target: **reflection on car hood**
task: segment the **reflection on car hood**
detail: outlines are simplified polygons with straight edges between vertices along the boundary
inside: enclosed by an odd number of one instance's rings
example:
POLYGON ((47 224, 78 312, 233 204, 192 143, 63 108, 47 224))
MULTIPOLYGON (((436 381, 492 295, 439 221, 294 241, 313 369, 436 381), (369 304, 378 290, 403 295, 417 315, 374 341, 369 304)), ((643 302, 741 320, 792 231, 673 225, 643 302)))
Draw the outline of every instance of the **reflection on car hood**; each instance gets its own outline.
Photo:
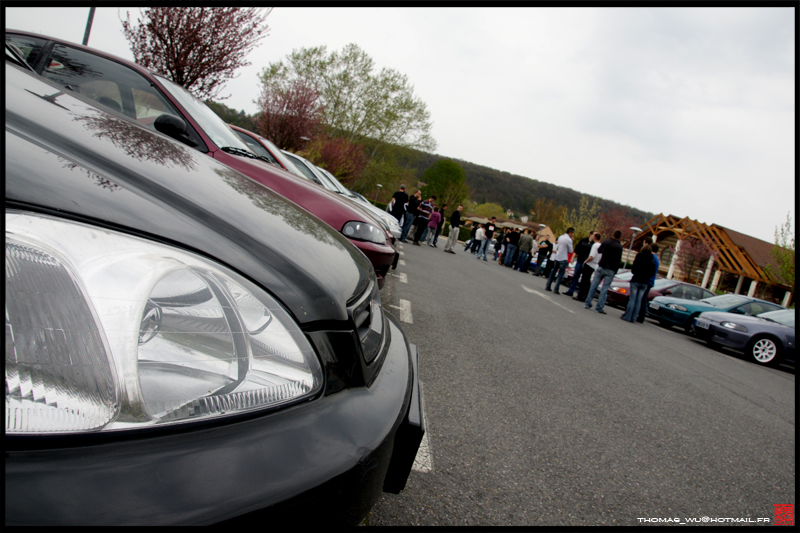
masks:
POLYGON ((339 233, 289 201, 243 175, 175 141, 85 103, 48 82, 6 64, 6 204, 90 220, 171 243, 220 260, 256 282, 277 296, 302 323, 324 320, 347 320, 345 304, 366 289, 370 282, 370 265, 365 256, 339 233))

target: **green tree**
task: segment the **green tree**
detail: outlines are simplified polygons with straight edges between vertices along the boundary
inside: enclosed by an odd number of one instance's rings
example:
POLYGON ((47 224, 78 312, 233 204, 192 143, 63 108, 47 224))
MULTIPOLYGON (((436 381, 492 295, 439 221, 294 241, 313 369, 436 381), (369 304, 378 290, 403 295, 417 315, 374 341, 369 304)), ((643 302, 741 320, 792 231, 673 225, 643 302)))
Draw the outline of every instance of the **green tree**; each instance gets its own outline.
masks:
POLYGON ((541 197, 536 199, 533 210, 534 211, 533 218, 537 223, 546 225, 550 227, 554 235, 557 237, 564 233, 568 226, 566 225, 565 220, 568 214, 568 208, 562 205, 557 206, 554 200, 546 200, 541 197))
POLYGON ((456 206, 468 197, 469 192, 465 182, 466 173, 461 165, 454 161, 449 159, 440 159, 425 171, 420 180, 426 184, 422 189, 422 196, 426 198, 434 194, 437 198, 437 205, 441 205, 456 206))
POLYGON ((500 218, 505 218, 506 211, 501 205, 493 203, 482 203, 484 204, 477 205, 474 209, 474 214, 480 217, 489 219, 493 216, 500 218))
MULTIPOLYGON (((261 73, 262 84, 274 90, 282 90, 296 80, 301 80, 316 90, 324 107, 324 121, 331 130, 353 142, 359 142, 367 138, 376 139, 379 144, 386 143, 432 151, 437 146, 430 133, 431 128, 430 115, 424 102, 415 96, 406 76, 386 67, 375 73, 374 61, 355 44, 348 44, 339 52, 335 51, 328 54, 326 46, 293 50, 284 62, 271 63, 261 73)), ((374 158, 377 149, 377 144, 369 157, 374 158)))
POLYGON ((589 197, 585 195, 581 197, 579 209, 572 209, 569 214, 565 217, 564 222, 567 227, 572 227, 576 230, 573 239, 576 243, 580 240, 589 235, 589 232, 598 228, 599 220, 599 205, 595 202, 590 203, 589 197))
POLYGON ((768 265, 764 268, 767 274, 774 282, 788 287, 793 294, 795 291, 795 237, 790 213, 788 213, 786 222, 781 226, 775 230, 775 244, 770 253, 771 257, 776 261, 777 268, 772 265, 768 265))

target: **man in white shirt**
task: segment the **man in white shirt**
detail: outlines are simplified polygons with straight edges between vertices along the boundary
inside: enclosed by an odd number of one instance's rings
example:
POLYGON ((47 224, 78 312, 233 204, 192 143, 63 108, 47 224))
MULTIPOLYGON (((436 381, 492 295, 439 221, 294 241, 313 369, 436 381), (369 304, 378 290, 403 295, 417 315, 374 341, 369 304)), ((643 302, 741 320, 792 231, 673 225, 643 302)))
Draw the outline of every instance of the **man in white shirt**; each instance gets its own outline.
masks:
POLYGON ((575 232, 574 228, 570 227, 567 232, 558 238, 556 245, 556 251, 553 259, 554 263, 544 290, 551 291, 551 285, 555 277, 556 282, 552 292, 559 295, 559 288, 566 269, 568 264, 568 259, 569 255, 573 250, 573 243, 572 236, 575 232))
POLYGON ((581 272, 577 299, 580 301, 586 301, 591 283, 591 278, 599 264, 602 254, 598 252, 601 242, 601 233, 595 232, 593 236, 593 243, 589 255, 583 265, 581 272))

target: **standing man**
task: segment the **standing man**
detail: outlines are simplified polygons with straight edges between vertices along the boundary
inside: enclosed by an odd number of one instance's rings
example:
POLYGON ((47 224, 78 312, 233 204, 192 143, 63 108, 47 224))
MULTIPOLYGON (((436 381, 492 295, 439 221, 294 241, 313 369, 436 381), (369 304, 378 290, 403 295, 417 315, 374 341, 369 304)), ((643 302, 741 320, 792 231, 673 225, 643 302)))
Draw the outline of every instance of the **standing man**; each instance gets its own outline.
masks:
POLYGON ((657 242, 650 244, 653 257, 654 268, 654 272, 652 276, 649 280, 647 289, 642 296, 639 314, 637 318, 637 322, 644 323, 648 305, 649 305, 649 292, 654 286, 660 265, 660 261, 657 253, 659 250, 659 246, 657 242))
POLYGON ((460 230, 460 213, 463 209, 463 205, 459 205, 457 209, 453 213, 450 218, 450 231, 448 239, 443 252, 455 254, 453 248, 457 242, 460 230))
POLYGON ((601 243, 601 235, 599 232, 595 232, 593 236, 593 243, 589 255, 586 259, 581 270, 581 276, 577 299, 579 301, 585 301, 591 284, 592 278, 602 256, 598 251, 601 243))
POLYGON ((602 282, 602 286, 595 311, 601 314, 608 314, 603 310, 606 300, 608 291, 619 268, 623 249, 620 241, 621 235, 621 230, 615 230, 612 237, 603 241, 597 251, 602 255, 591 284, 585 303, 585 309, 592 309, 592 299, 597 288, 602 282))
POLYGON ((551 291, 551 285, 554 278, 557 280, 552 292, 559 295, 559 288, 569 261, 568 260, 569 254, 573 253, 573 242, 572 237, 574 233, 574 228, 570 227, 567 232, 558 238, 556 245, 557 251, 555 257, 553 258, 554 266, 551 270, 544 291, 551 291))
POLYGON ((478 251, 478 259, 480 259, 483 254, 483 260, 487 262, 486 255, 488 251, 488 246, 491 240, 496 228, 496 217, 492 216, 490 222, 485 226, 484 231, 484 235, 482 243, 478 251))
POLYGON ((553 245, 549 242, 549 238, 546 234, 544 240, 540 242, 538 246, 537 265, 536 269, 533 274, 535 276, 540 276, 542 273, 542 266, 545 260, 553 249, 553 245))
POLYGON ((529 262, 530 253, 534 243, 533 238, 530 234, 531 232, 530 228, 526 228, 521 236, 520 234, 518 249, 519 249, 519 256, 513 269, 522 272, 527 272, 527 265, 529 262))
POLYGON ((401 242, 407 243, 407 237, 410 229, 416 217, 421 197, 421 190, 418 189, 408 200, 404 207, 405 210, 403 226, 401 234, 401 242))
POLYGON ((409 198, 405 190, 406 186, 403 184, 401 184, 399 190, 393 194, 392 199, 394 202, 392 208, 391 213, 394 217, 398 219, 398 223, 400 223, 404 215, 405 208, 405 204, 408 202, 409 198))
POLYGON ((630 281, 630 295, 625 312, 621 318, 632 323, 636 322, 639 314, 643 294, 649 291, 648 283, 650 279, 655 273, 655 265, 650 245, 645 244, 638 253, 633 263, 631 271, 633 275, 630 281))
POLYGON ((579 242, 575 247, 576 259, 576 263, 569 289, 564 294, 568 296, 572 296, 575 290, 579 286, 580 273, 584 263, 588 257, 594 242, 594 238, 595 230, 591 230, 589 236, 579 241, 579 242))
POLYGON ((445 210, 448 204, 443 204, 439 210, 441 217, 438 223, 435 234, 433 238, 433 247, 437 247, 436 246, 438 240, 438 237, 441 233, 443 228, 445 217, 445 210))
POLYGON ((433 211, 433 205, 437 197, 433 196, 421 203, 418 208, 417 218, 415 223, 416 227, 413 244, 419 246, 420 239, 426 230, 431 214, 433 211))
POLYGON ((512 267, 515 256, 517 250, 520 237, 519 230, 518 228, 514 228, 508 235, 507 246, 504 257, 504 263, 503 263, 505 267, 512 267))

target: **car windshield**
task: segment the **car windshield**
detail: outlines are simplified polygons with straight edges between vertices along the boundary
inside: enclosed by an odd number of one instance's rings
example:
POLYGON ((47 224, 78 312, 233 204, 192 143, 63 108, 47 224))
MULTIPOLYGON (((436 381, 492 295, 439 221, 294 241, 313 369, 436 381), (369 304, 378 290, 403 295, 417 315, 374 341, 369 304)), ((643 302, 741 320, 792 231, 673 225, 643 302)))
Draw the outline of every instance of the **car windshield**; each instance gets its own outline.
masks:
POLYGON ((340 192, 344 194, 349 196, 353 196, 348 189, 345 188, 334 175, 328 171, 322 168, 322 173, 326 175, 333 183, 340 192))
POLYGON ((783 309, 781 310, 764 312, 756 316, 772 321, 773 321, 792 328, 795 329, 795 311, 791 309, 783 309))
POLYGON ((736 306, 750 301, 750 299, 741 295, 727 294, 728 295, 715 296, 699 300, 715 307, 722 308, 727 308, 736 306))
POLYGON ((315 182, 320 183, 321 181, 303 162, 302 160, 290 153, 284 151, 283 153, 289 158, 306 178, 310 180, 315 182))
POLYGON ((206 105, 182 87, 161 76, 156 76, 159 81, 169 92, 187 111, 214 143, 218 148, 236 148, 253 153, 249 146, 235 135, 225 122, 206 105))

